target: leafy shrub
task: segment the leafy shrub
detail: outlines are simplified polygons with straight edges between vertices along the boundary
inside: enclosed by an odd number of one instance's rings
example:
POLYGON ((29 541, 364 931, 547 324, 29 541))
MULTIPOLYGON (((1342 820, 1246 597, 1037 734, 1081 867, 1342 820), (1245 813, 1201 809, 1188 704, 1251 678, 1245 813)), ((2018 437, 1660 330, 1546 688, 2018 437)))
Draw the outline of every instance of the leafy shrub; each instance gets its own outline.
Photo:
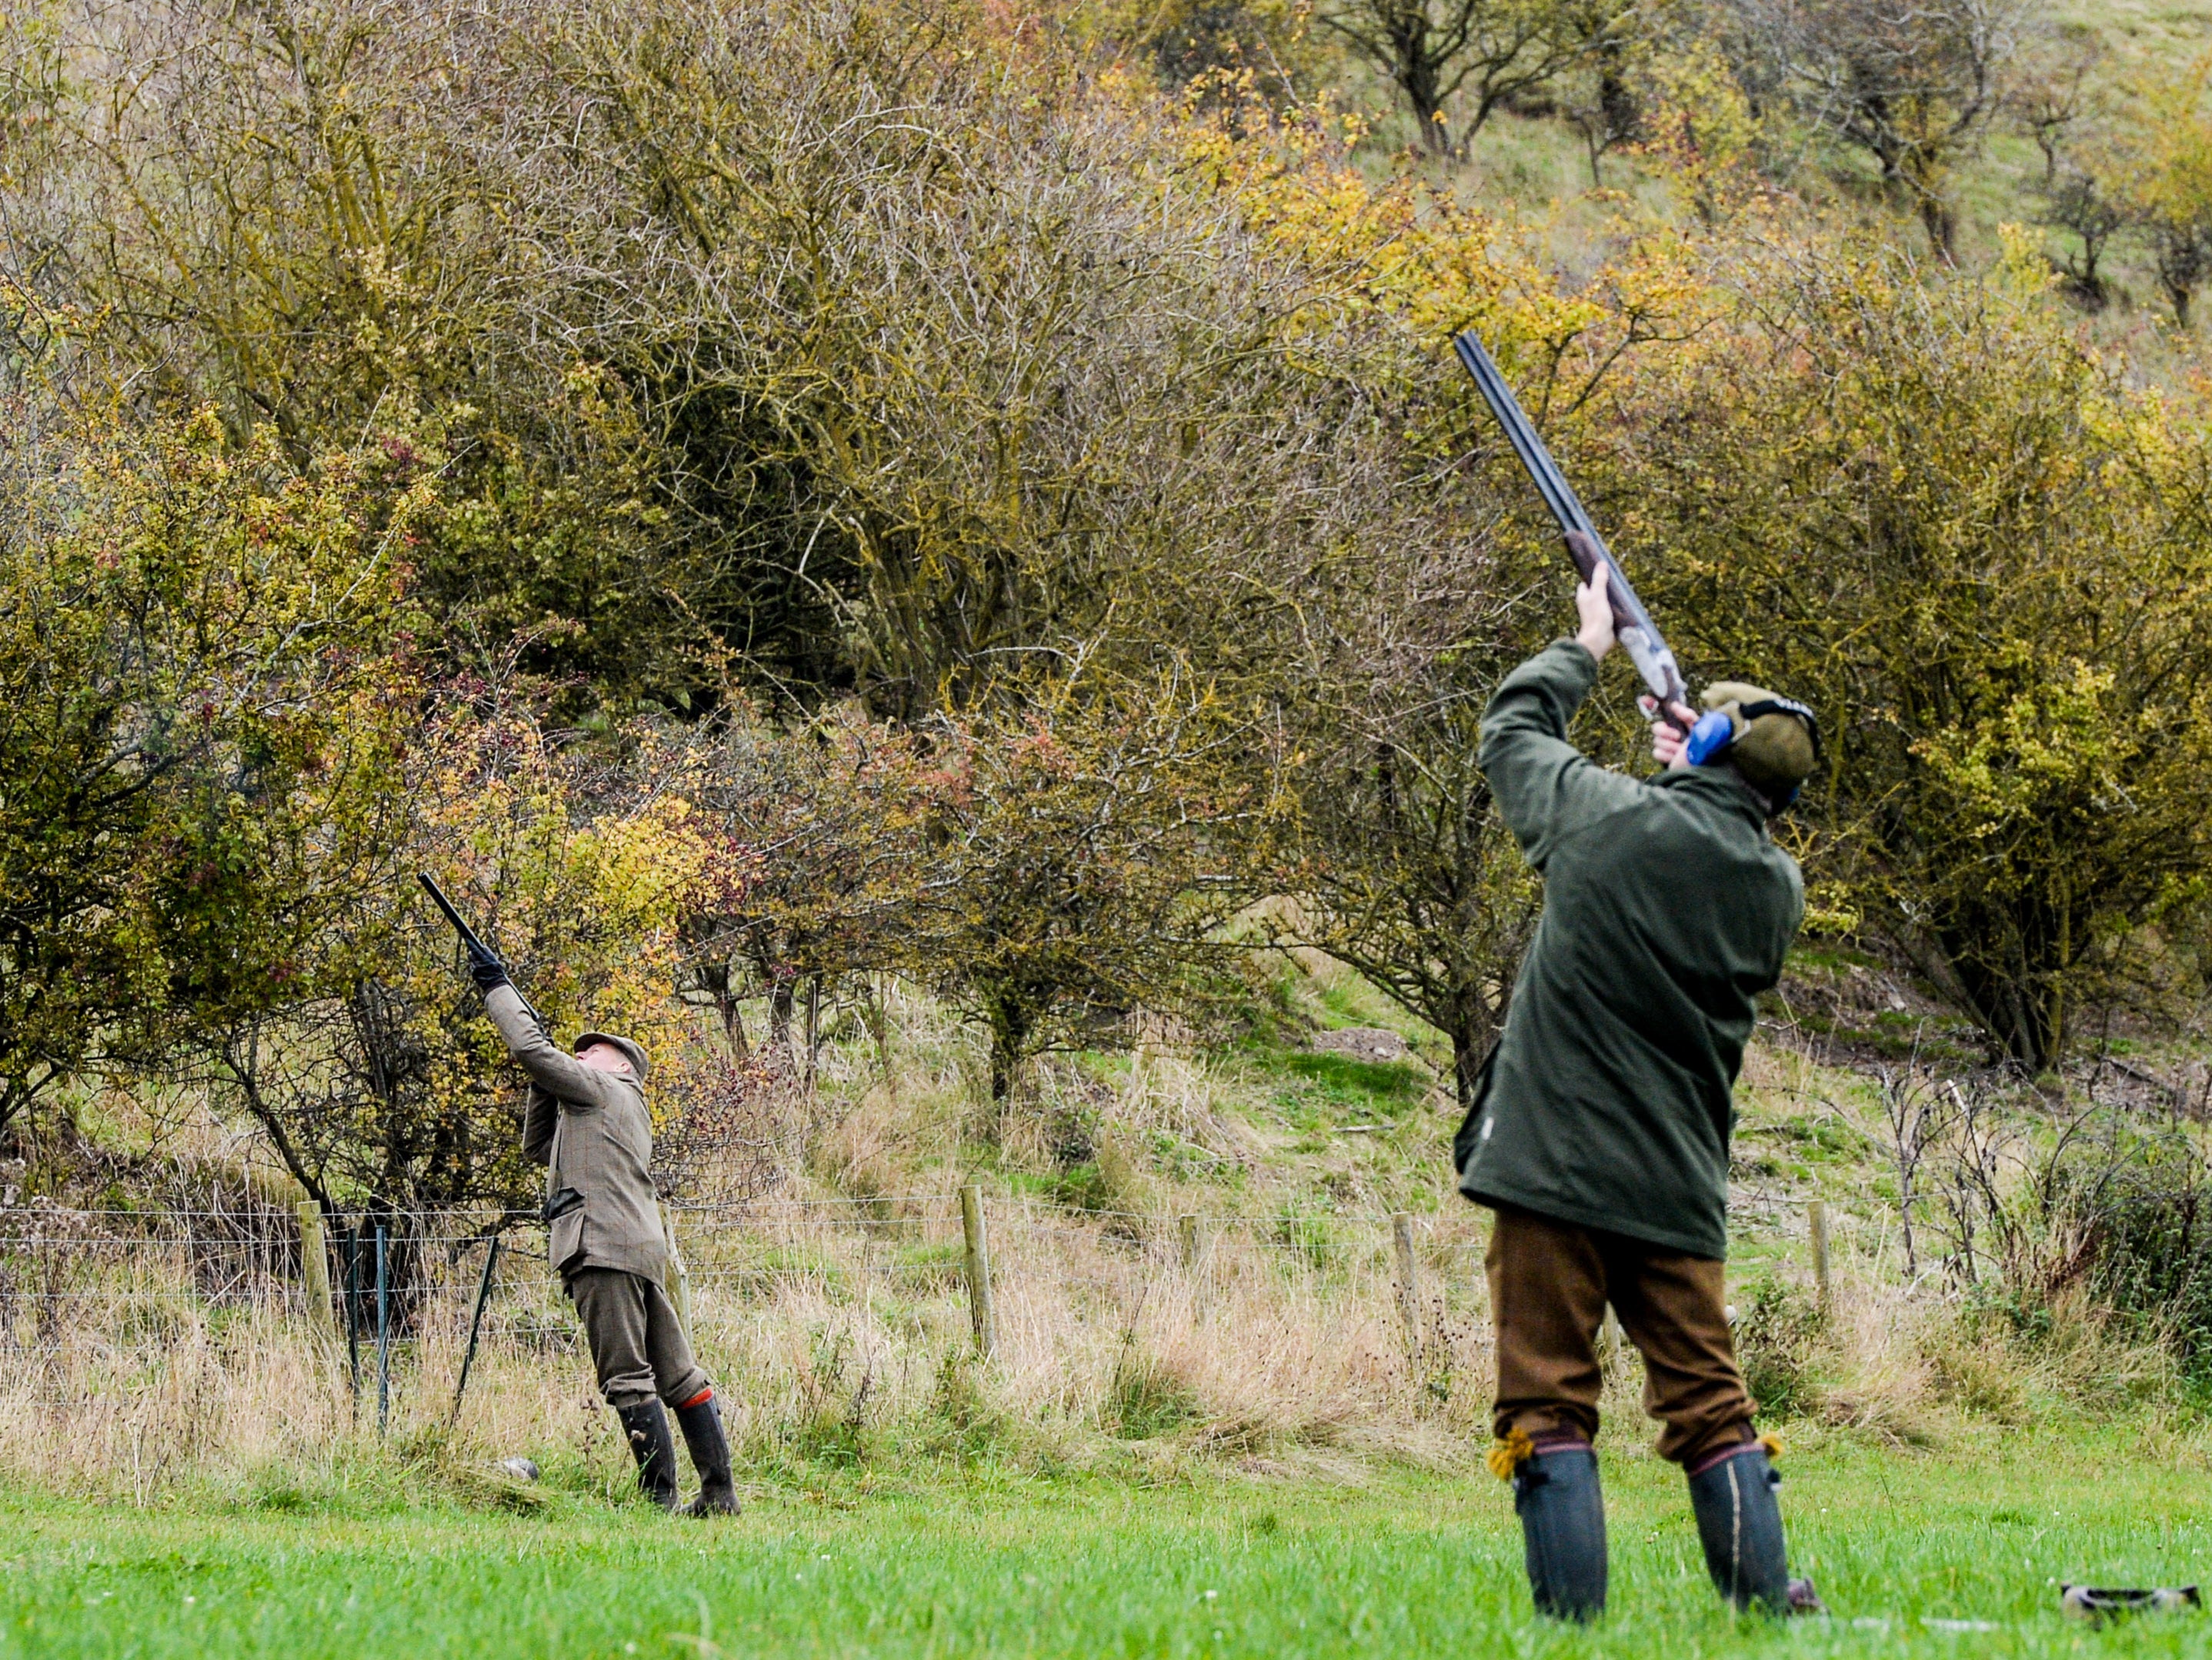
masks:
POLYGON ((1763 1416, 1782 1418, 1802 1415, 1817 1407, 1820 1395, 1809 1375, 1808 1363, 1820 1324, 1820 1312, 1809 1298, 1778 1280, 1761 1282, 1739 1315, 1734 1334, 1737 1359, 1746 1384, 1763 1416))
POLYGON ((2090 1284, 2094 1293, 2117 1312, 2167 1338, 2194 1381, 2212 1383, 2212 1191, 2203 1159, 2191 1148, 2156 1152, 2130 1166, 2106 1189, 2094 1210, 2089 1233, 2090 1284))
POLYGON ((2203 891, 2212 736, 2202 688, 2212 679, 2212 644, 2172 595, 2195 591, 2212 558, 2212 453, 2195 411, 2133 388, 2040 305, 1998 280, 1931 287, 1894 257, 1785 258, 1747 278, 1753 298, 1734 322, 1703 335, 1679 367, 1625 382, 1633 415, 1609 436, 1614 471, 1602 489, 1635 527, 1620 547, 1694 677, 1742 669, 1808 700, 1828 723, 1826 761, 1801 815, 1814 909, 1881 933, 2009 1059, 2033 1076, 2051 1068, 2082 1013, 2143 973, 2150 922, 2176 938, 2203 891))

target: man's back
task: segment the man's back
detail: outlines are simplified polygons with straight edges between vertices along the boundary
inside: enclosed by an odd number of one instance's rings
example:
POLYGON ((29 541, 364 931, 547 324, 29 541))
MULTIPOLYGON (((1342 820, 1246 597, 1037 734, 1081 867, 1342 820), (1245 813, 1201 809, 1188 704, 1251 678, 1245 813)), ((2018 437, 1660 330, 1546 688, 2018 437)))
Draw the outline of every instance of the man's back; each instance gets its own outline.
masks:
POLYGON ((1726 1175, 1731 1092, 1760 993, 1775 984, 1803 909, 1796 865, 1765 833, 1764 805, 1730 773, 1691 768, 1642 782, 1599 767, 1564 740, 1567 722, 1595 680, 1595 663, 1580 645, 1563 640, 1509 676, 1485 716, 1482 759, 1504 815, 1546 881, 1545 912, 1514 990, 1505 1032, 1458 1145, 1463 1193, 1486 1203, 1502 1203, 1708 1257, 1724 1256, 1726 1175))

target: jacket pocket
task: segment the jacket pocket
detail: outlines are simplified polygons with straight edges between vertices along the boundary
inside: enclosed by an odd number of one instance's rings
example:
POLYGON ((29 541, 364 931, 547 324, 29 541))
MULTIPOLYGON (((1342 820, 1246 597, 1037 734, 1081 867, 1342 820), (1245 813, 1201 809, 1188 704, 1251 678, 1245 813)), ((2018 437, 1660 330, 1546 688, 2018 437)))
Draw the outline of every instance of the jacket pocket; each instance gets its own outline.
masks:
POLYGON ((564 1187, 552 1193, 543 1206, 543 1220, 550 1224, 573 1212, 582 1209, 586 1202, 581 1191, 572 1187, 564 1187))
POLYGON ((1473 1101, 1453 1141, 1453 1160, 1455 1174, 1463 1176, 1474 1151, 1492 1080, 1493 1072, 1502 1039, 1494 1041, 1480 1064, 1473 1101))
POLYGON ((582 1254, 585 1217, 580 1197, 578 1204, 553 1221, 549 1230, 549 1263, 556 1273, 562 1272, 574 1259, 582 1254))

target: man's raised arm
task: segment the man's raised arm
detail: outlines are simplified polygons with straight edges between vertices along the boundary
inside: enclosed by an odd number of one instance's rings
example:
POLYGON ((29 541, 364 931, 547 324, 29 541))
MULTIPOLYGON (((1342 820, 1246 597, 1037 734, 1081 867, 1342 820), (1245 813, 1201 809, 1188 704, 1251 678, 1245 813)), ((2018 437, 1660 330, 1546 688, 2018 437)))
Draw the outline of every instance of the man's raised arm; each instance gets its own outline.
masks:
POLYGON ((1505 822, 1513 830, 1531 864, 1540 871, 1560 837, 1633 800, 1644 785, 1600 766, 1565 741, 1570 721, 1595 683, 1598 663, 1614 644, 1613 617, 1607 593, 1608 568, 1601 563, 1575 593, 1582 627, 1575 638, 1559 640, 1513 670, 1494 695, 1482 718, 1480 760, 1505 822))
POLYGON ((485 992, 486 1009, 511 1055, 539 1086, 572 1109, 599 1110, 619 1098, 622 1081, 614 1075, 597 1069, 566 1054, 550 1042, 513 986, 501 981, 485 992))

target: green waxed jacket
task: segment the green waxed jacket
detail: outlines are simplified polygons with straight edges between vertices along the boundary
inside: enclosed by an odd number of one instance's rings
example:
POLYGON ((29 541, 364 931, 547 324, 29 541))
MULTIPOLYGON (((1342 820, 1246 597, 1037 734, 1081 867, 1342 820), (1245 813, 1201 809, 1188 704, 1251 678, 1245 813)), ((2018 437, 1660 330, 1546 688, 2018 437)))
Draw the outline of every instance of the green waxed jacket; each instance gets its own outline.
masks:
POLYGON ((1726 1184, 1734 1086, 1759 995, 1776 984, 1804 908, 1797 864, 1767 834, 1763 805, 1730 771, 1688 768, 1641 781, 1602 767, 1565 742, 1569 721, 1595 682, 1595 661, 1571 639, 1555 643, 1512 672, 1493 699, 1482 721, 1481 764, 1505 821, 1546 881, 1543 914, 1515 986, 1504 1030, 1455 1147, 1462 1192, 1480 1203, 1510 1205, 1708 1258, 1725 1256, 1726 1184))

